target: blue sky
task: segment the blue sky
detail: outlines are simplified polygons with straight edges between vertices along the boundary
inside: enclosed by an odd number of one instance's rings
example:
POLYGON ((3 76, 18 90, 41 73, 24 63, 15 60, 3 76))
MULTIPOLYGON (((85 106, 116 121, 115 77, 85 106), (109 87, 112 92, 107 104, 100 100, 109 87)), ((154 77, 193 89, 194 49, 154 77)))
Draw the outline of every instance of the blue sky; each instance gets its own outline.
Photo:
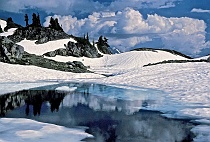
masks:
POLYGON ((77 36, 83 36, 83 34, 88 32, 91 38, 97 40, 98 36, 103 35, 107 36, 109 40, 109 44, 113 47, 117 47, 122 51, 127 51, 131 49, 142 47, 164 48, 173 49, 194 57, 210 54, 210 0, 139 0, 64 0, 60 1, 56 0, 47 0, 38 2, 33 0, 0 0, 0 18, 7 19, 5 18, 12 17, 15 22, 24 26, 24 14, 27 13, 30 19, 33 12, 40 14, 42 24, 48 27, 50 16, 58 18, 59 22, 67 33, 76 35, 77 36))

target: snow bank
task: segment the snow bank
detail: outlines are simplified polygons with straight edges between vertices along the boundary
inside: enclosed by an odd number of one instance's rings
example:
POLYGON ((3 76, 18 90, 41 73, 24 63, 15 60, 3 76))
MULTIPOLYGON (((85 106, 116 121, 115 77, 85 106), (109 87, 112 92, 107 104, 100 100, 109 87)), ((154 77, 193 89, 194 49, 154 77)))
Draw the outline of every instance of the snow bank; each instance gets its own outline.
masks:
POLYGON ((6 27, 7 23, 5 20, 1 20, 0 18, 0 24, 3 31, 5 27, 6 27))
MULTIPOLYGON (((6 36, 6 37, 13 34, 14 32, 17 28, 11 28, 10 30, 9 28, 7 32, 0 33, 0 36, 6 36)), ((0 24, 3 31, 5 30, 3 29, 7 26, 7 22, 5 20, 1 20, 0 18, 0 24)))
POLYGON ((16 91, 37 87, 46 85, 58 83, 64 81, 76 81, 80 80, 97 78, 102 78, 103 76, 97 74, 89 73, 75 73, 58 71, 34 66, 14 65, 0 62, 0 94, 3 94, 16 91))
POLYGON ((18 28, 11 28, 10 30, 9 28, 7 32, 0 33, 0 36, 6 36, 6 37, 10 35, 13 35, 14 31, 18 28))
POLYGON ((68 128, 61 126, 59 126, 52 124, 43 123, 32 120, 20 118, 1 118, 0 121, 0 128, 1 126, 0 135, 0 141, 3 142, 10 142, 15 141, 22 142, 26 141, 35 142, 40 141, 38 142, 54 141, 58 141, 67 142, 71 141, 74 142, 78 142, 85 138, 89 137, 93 137, 93 136, 84 132, 84 130, 73 128, 68 128))
POLYGON ((64 44, 67 44, 69 41, 76 42, 74 39, 70 38, 68 39, 64 39, 52 41, 46 42, 48 43, 40 44, 35 44, 35 41, 27 40, 23 40, 20 42, 16 44, 23 46, 25 51, 29 53, 38 55, 42 55, 47 52, 56 50, 57 49, 61 48, 65 48, 64 44))

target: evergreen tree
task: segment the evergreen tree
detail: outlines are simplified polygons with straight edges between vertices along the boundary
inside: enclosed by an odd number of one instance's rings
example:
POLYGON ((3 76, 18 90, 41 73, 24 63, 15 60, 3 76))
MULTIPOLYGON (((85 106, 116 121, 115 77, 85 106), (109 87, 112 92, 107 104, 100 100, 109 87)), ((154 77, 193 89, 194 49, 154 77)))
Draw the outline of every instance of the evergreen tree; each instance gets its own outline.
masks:
POLYGON ((32 26, 36 26, 37 24, 37 18, 35 13, 33 13, 32 16, 32 26))
POLYGON ((103 36, 101 35, 98 40, 97 45, 99 46, 103 46, 103 36))
POLYGON ((63 31, 63 30, 59 24, 58 19, 57 18, 53 19, 51 16, 50 20, 50 24, 49 27, 56 30, 63 31))
POLYGON ((93 47, 95 47, 95 43, 94 38, 92 42, 93 47))
POLYGON ((9 17, 6 22, 8 23, 6 24, 10 23, 14 23, 11 17, 9 17))
POLYGON ((54 28, 55 26, 55 22, 53 18, 51 16, 50 21, 49 27, 51 28, 54 28))
POLYGON ((28 16, 26 13, 25 16, 26 27, 29 25, 28 22, 29 21, 28 16))
POLYGON ((60 26, 57 18, 55 18, 55 29, 58 30, 62 30, 61 26, 60 26))
POLYGON ((86 37, 87 41, 89 41, 89 38, 88 31, 86 37))
POLYGON ((108 44, 108 39, 105 37, 104 37, 101 35, 98 40, 97 44, 99 51, 100 51, 105 54, 111 54, 111 51, 109 49, 110 46, 108 44))
POLYGON ((32 15, 32 24, 31 25, 35 27, 41 27, 40 18, 39 14, 36 15, 34 12, 32 15))
POLYGON ((39 12, 36 19, 37 21, 37 25, 35 25, 40 27, 41 25, 40 21, 40 17, 39 12))

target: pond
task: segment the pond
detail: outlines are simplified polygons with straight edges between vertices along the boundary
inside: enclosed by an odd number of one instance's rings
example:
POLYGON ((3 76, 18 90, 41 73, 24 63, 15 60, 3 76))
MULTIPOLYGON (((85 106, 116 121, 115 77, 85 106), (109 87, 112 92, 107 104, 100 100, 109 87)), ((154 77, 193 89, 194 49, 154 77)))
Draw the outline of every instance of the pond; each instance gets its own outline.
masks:
POLYGON ((136 89, 127 89, 97 84, 85 83, 65 83, 25 90, 0 96, 0 113, 1 117, 16 118, 27 118, 43 122, 51 123, 71 128, 78 127, 87 127, 86 131, 94 136, 94 138, 90 138, 84 139, 84 141, 93 142, 128 142, 126 141, 137 142, 141 141, 146 142, 183 142, 192 141, 193 135, 190 131, 194 124, 191 123, 187 120, 169 119, 162 116, 160 112, 145 110, 149 107, 152 108, 158 106, 159 102, 164 100, 161 95, 162 92, 156 90, 136 89))

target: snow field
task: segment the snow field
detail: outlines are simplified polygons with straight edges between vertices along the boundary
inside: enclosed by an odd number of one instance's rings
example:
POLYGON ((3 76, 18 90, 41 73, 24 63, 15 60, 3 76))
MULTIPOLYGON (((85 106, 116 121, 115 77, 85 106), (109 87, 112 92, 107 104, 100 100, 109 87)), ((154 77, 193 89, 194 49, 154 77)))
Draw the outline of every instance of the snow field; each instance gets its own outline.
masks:
POLYGON ((20 142, 30 141, 31 142, 35 142, 40 141, 38 142, 54 141, 70 142, 69 141, 75 142, 79 142, 83 139, 89 137, 93 137, 93 136, 84 132, 85 131, 81 129, 71 128, 67 128, 65 127, 52 124, 43 123, 28 119, 18 118, 1 118, 0 121, 1 130, 0 131, 0 141, 3 142, 11 142, 15 140, 15 141, 20 142))
MULTIPOLYGON (((31 66, 26 66, 6 64, 0 62, 0 80, 1 84, 0 89, 3 93, 20 90, 26 88, 30 88, 30 84, 27 86, 23 86, 28 82, 32 82, 31 87, 43 85, 42 83, 50 84, 68 81, 90 82, 118 86, 118 85, 132 87, 139 87, 157 89, 165 92, 165 101, 161 101, 157 107, 148 109, 158 110, 164 112, 169 117, 177 118, 188 117, 200 120, 210 120, 210 63, 187 63, 159 64, 159 65, 143 67, 145 64, 160 62, 166 60, 183 60, 186 58, 179 56, 177 56, 167 52, 158 50, 157 52, 147 51, 135 51, 114 55, 105 55, 101 58, 93 59, 82 57, 81 58, 57 56, 49 59, 66 62, 69 61, 82 61, 86 66, 90 66, 90 70, 95 71, 95 73, 84 73, 80 74, 58 71, 31 66), (105 77, 99 74, 103 74, 114 75, 109 77, 105 77), (19 85, 20 88, 14 87, 19 85)), ((49 51, 52 51, 63 47, 71 39, 64 39, 66 40, 52 41, 37 46, 33 41, 24 40, 17 44, 24 46, 25 50, 30 53, 41 55, 49 51)), ((195 141, 198 142, 210 141, 209 135, 210 130, 208 125, 200 125, 191 130, 197 134, 195 141)))

